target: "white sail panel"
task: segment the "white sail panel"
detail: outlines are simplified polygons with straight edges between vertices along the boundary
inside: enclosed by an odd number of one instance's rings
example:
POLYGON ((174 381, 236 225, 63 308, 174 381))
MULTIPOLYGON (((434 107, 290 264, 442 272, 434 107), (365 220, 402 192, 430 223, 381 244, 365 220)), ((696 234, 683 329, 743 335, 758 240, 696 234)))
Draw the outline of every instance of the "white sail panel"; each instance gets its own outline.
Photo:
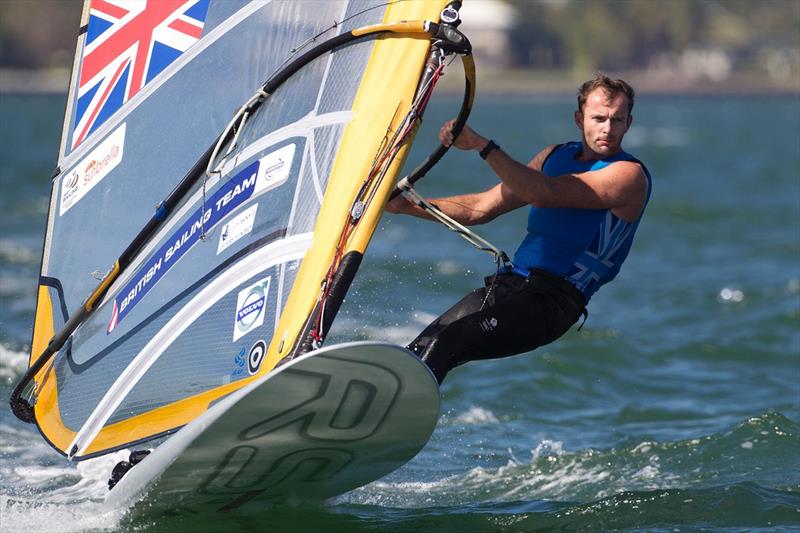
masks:
MULTIPOLYGON (((236 143, 211 173, 198 181, 111 286, 96 308, 54 358, 48 377, 39 384, 35 418, 48 442, 78 460, 172 432, 254 376, 269 371, 296 342, 314 304, 351 205, 380 146, 410 106, 429 47, 429 40, 399 35, 383 39, 363 39, 315 58, 268 96, 236 134, 236 143)), ((234 112, 275 72, 318 42, 363 26, 401 19, 436 19, 445 2, 412 1, 387 4, 370 0, 206 1, 204 27, 199 39, 146 83, 62 158, 62 171, 54 180, 35 331, 36 349, 69 319, 69 311, 79 305, 153 214, 154 210, 216 140, 234 112), (100 170, 76 190, 74 178, 92 164, 100 170)), ((353 249, 364 250, 392 181, 391 177, 373 193, 379 200, 360 229, 353 249)), ((74 108, 64 120, 77 124, 74 108)), ((81 99, 80 86, 71 97, 81 99)))

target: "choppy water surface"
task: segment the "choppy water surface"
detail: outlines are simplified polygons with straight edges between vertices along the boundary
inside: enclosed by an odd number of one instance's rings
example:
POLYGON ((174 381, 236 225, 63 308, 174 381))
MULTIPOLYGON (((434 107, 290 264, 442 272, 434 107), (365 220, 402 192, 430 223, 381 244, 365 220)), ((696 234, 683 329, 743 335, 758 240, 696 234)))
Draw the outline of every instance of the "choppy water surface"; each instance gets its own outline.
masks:
MULTIPOLYGON (((656 179, 653 199, 633 250, 618 280, 594 296, 587 325, 531 355, 467 365, 451 372, 443 388, 444 413, 429 445, 410 463, 392 475, 321 506, 274 507, 255 517, 226 516, 216 523, 185 516, 130 520, 122 511, 108 512, 101 505, 109 470, 118 458, 108 456, 74 466, 48 447, 32 428, 16 421, 6 407, 11 385, 26 365, 49 188, 63 110, 63 97, 1 96, 2 123, 0 153, 3 193, 0 197, 0 374, 2 396, 0 430, 0 528, 4 531, 167 531, 272 528, 276 530, 485 531, 594 530, 800 530, 800 105, 797 97, 640 98, 626 148, 647 163, 656 179)), ((399 217, 385 217, 329 341, 383 339, 403 343, 491 271, 492 262, 435 224, 399 217)), ((471 123, 521 160, 529 158, 544 145, 575 138, 571 99, 504 99, 487 97, 478 101, 471 123)), ((476 154, 452 154, 418 187, 426 196, 488 188, 496 182, 476 154)), ((526 214, 520 211, 479 229, 499 246, 512 252, 522 235, 526 214)), ((410 160, 419 161, 431 147, 435 126, 455 112, 456 102, 443 98, 434 103, 410 160)))

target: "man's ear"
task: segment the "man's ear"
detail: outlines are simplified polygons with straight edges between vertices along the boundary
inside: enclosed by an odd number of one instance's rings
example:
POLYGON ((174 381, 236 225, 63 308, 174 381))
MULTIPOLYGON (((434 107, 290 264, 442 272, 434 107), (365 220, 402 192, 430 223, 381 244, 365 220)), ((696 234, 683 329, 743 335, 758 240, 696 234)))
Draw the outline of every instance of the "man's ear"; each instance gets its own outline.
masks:
POLYGON ((580 110, 576 110, 574 113, 574 119, 575 123, 579 130, 583 131, 583 114, 580 110))

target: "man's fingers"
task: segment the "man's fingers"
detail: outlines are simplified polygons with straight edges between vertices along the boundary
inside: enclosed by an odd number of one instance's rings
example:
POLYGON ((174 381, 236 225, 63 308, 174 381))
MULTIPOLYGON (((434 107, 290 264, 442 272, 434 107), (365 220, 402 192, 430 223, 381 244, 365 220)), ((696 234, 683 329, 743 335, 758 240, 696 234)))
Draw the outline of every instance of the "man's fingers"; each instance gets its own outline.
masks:
POLYGON ((453 141, 452 133, 450 129, 446 124, 440 129, 439 136, 440 141, 442 145, 446 146, 450 146, 453 141))
POLYGON ((439 132, 439 137, 441 144, 448 147, 454 144, 455 140, 452 131, 457 119, 452 119, 445 122, 439 132))

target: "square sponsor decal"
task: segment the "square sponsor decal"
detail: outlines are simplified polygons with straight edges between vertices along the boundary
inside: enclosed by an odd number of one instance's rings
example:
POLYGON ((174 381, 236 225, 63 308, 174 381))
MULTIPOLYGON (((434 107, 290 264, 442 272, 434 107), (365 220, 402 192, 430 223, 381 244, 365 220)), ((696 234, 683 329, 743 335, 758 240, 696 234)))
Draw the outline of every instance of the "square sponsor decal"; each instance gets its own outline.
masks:
POLYGON ((236 341, 257 328, 263 325, 266 312, 271 276, 266 277, 244 289, 238 293, 233 336, 233 341, 236 341))
POLYGON ((243 237, 247 235, 252 231, 257 210, 258 204, 254 204, 233 218, 223 226, 220 233, 220 238, 217 253, 218 255, 230 246, 243 237))

